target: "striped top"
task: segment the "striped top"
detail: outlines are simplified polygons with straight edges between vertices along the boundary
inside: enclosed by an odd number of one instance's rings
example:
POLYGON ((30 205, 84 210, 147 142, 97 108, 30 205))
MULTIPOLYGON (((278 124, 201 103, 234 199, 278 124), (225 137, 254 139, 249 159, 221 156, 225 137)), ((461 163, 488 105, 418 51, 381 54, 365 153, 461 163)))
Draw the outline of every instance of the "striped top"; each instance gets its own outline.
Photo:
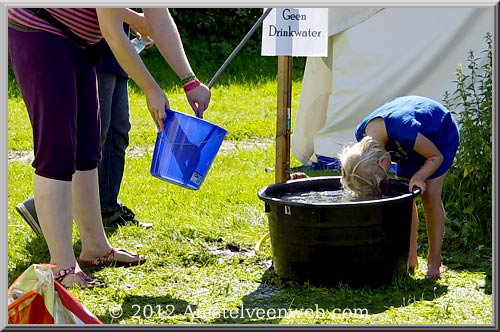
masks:
MULTIPOLYGON (((58 20, 63 23, 75 34, 91 44, 98 42, 102 37, 95 8, 45 8, 48 12, 58 20)), ((49 23, 33 14, 31 10, 24 8, 8 8, 8 19, 10 27, 31 30, 29 29, 45 31, 59 35, 65 36, 60 30, 49 23)))

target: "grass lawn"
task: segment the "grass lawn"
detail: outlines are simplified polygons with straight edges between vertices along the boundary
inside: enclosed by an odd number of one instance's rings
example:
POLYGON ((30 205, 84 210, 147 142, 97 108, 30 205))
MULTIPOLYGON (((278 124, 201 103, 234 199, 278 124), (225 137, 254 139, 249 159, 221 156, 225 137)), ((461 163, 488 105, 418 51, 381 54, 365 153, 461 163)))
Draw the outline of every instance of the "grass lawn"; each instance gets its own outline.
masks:
MULTIPOLYGON (((443 255, 447 270, 439 280, 428 280, 424 277, 426 244, 422 243, 419 253, 420 269, 414 274, 397 278, 391 283, 378 288, 353 288, 343 284, 327 288, 281 280, 271 269, 272 258, 270 241, 265 242, 260 251, 254 251, 255 243, 269 231, 263 203, 256 194, 259 189, 274 182, 274 174, 265 172, 265 167, 274 167, 275 155, 274 147, 276 96, 276 82, 269 78, 259 82, 216 85, 212 90, 212 102, 204 118, 227 129, 229 133, 224 144, 200 190, 192 191, 162 181, 151 176, 149 170, 156 133, 141 94, 130 88, 132 133, 120 199, 135 211, 139 219, 155 223, 150 231, 130 226, 107 232, 113 246, 137 251, 148 256, 148 262, 142 266, 130 268, 105 268, 86 271, 107 284, 105 288, 86 290, 71 289, 71 293, 106 324, 332 324, 336 326, 397 325, 481 326, 493 324, 493 312, 491 255, 465 256, 461 253, 444 250, 443 255)), ((9 160, 8 189, 8 274, 9 284, 31 264, 46 262, 50 259, 44 240, 37 238, 15 210, 15 205, 32 194, 33 170, 26 158, 9 160)), ((32 146, 29 122, 21 99, 17 97, 9 99, 9 152, 30 150, 32 146)), ((191 113, 182 91, 176 88, 167 92, 172 109, 191 113)), ((300 81, 294 81, 292 103, 296 111, 300 92, 300 81)), ((77 255, 80 247, 78 232, 74 230, 74 247, 77 255)), ((292 166, 299 166, 293 159, 292 166)), ((426 232, 423 225, 419 232, 426 232)))

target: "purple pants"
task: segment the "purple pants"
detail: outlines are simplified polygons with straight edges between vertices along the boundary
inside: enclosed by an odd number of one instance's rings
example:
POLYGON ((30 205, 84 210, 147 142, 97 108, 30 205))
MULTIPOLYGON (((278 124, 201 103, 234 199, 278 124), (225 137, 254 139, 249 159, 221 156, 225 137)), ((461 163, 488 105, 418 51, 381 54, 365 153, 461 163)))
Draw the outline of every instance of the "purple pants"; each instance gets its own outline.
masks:
POLYGON ((98 102, 97 81, 94 65, 88 61, 84 51, 75 46, 66 38, 46 32, 25 32, 8 28, 8 53, 9 63, 14 73, 28 111, 33 131, 34 149, 34 160, 32 164, 37 175, 55 180, 70 181, 75 170, 91 170, 96 168, 101 158, 100 139, 100 119, 98 111, 98 102))

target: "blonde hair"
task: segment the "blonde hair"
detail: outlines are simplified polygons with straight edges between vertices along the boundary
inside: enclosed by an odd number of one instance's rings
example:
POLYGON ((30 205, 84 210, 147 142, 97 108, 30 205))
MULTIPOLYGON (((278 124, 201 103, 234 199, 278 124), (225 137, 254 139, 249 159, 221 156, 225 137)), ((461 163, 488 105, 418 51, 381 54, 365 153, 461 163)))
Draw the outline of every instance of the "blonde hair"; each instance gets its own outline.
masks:
POLYGON ((381 191, 379 185, 381 181, 387 177, 387 172, 379 163, 379 159, 389 155, 382 145, 375 139, 370 136, 365 136, 362 140, 349 147, 345 147, 339 156, 342 167, 341 168, 342 175, 341 182, 345 190, 352 191, 356 197, 365 196, 381 196, 381 191))

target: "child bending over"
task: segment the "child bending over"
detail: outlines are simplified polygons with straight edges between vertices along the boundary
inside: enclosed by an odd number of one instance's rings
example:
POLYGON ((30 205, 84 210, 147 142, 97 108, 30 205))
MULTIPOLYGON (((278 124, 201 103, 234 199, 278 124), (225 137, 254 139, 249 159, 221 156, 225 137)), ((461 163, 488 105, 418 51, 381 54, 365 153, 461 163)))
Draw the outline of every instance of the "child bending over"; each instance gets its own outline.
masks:
MULTIPOLYGON (((356 128, 355 135, 358 142, 352 146, 343 150, 339 157, 342 165, 342 183, 345 189, 350 190, 357 196, 380 196, 380 181, 386 178, 392 162, 397 163, 396 178, 409 182, 410 191, 415 187, 421 188, 421 197, 425 215, 429 245, 427 278, 438 278, 441 272, 441 250, 444 234, 445 212, 441 197, 445 176, 453 161, 459 145, 459 132, 458 127, 450 112, 441 104, 431 99, 418 96, 405 96, 392 99, 368 115, 356 128)), ((418 266, 417 253, 418 218, 416 205, 414 200, 408 264, 408 268, 412 270, 418 266)))

